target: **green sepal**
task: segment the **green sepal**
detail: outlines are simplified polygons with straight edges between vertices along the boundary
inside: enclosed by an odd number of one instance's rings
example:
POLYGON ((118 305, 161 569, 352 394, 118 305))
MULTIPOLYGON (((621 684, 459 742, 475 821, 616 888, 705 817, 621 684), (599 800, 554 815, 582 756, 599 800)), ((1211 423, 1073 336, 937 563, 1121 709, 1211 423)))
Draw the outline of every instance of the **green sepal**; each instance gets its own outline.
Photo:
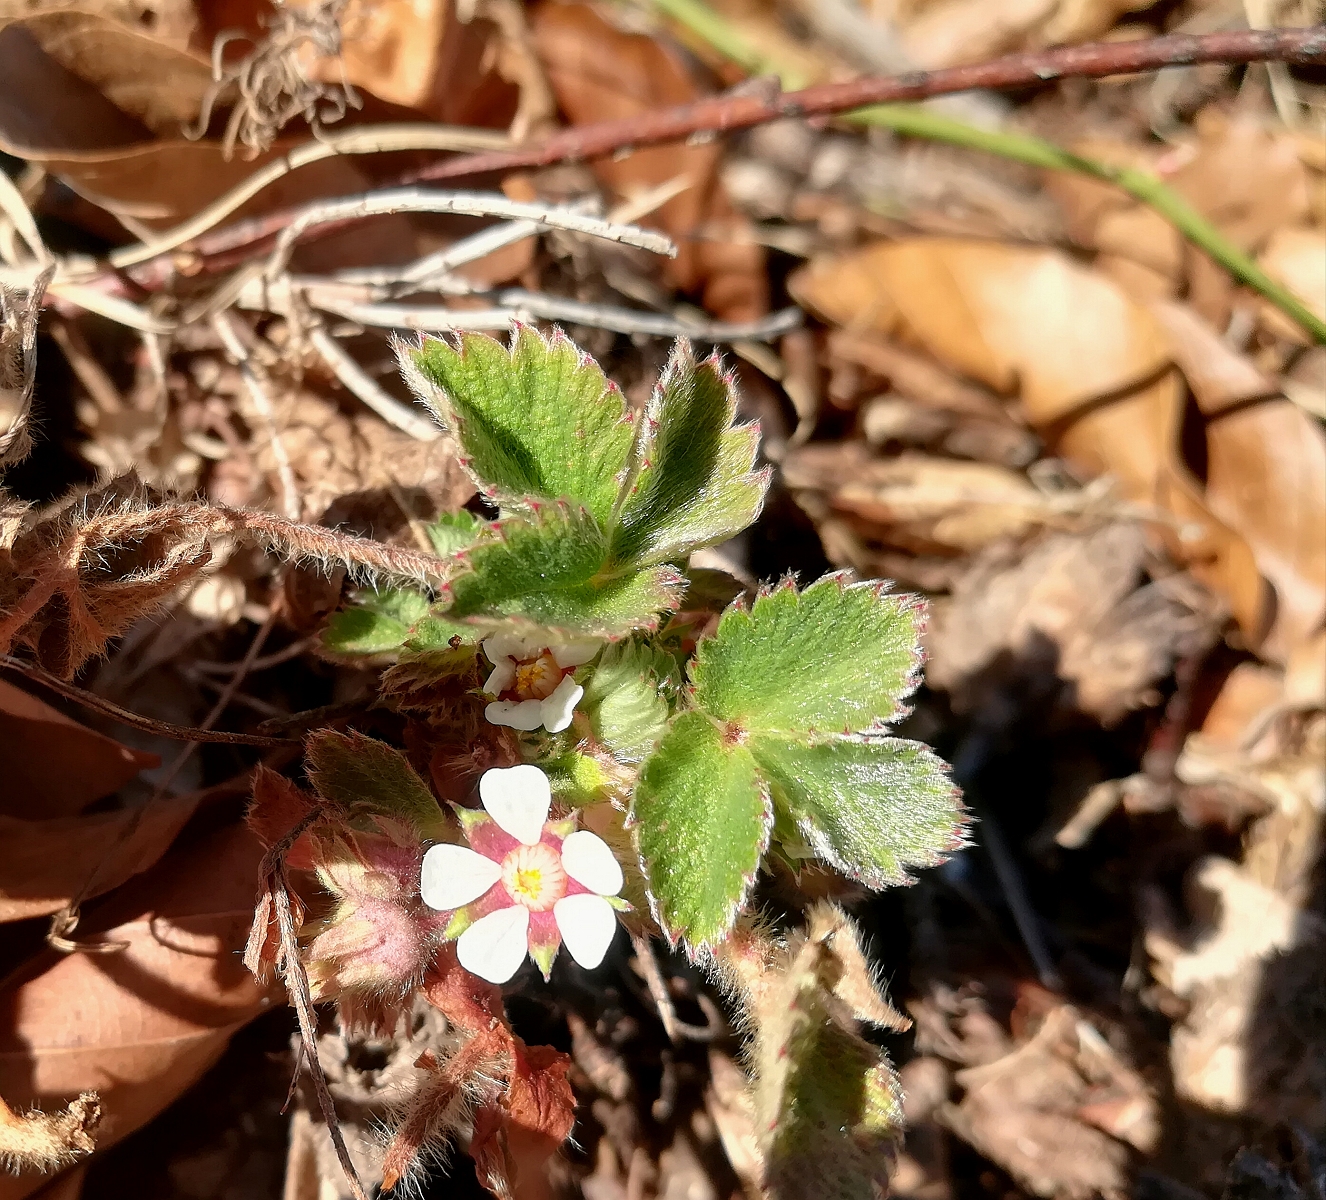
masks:
POLYGON ((482 527, 488 524, 465 509, 442 513, 424 527, 435 554, 441 557, 447 557, 468 547, 477 537, 482 527))
POLYGON ((613 561, 645 564, 682 560, 694 550, 727 540, 754 522, 760 512, 769 482, 769 471, 754 469, 759 437, 758 426, 731 427, 737 409, 734 376, 724 372, 716 356, 698 363, 688 342, 678 341, 649 402, 636 451, 639 468, 618 511, 619 525, 613 537, 613 561))
POLYGON ((759 594, 749 609, 735 604, 724 613, 714 637, 700 642, 691 671, 696 705, 716 718, 753 731, 791 731, 860 732, 894 721, 905 713, 903 702, 919 684, 924 606, 915 596, 888 594, 878 582, 850 584, 842 573, 826 576, 798 593, 790 580, 759 594))
POLYGON ((328 802, 348 809, 359 808, 408 822, 422 838, 445 840, 446 819, 432 792, 411 766, 402 753, 386 743, 356 732, 344 734, 328 729, 312 731, 306 738, 305 769, 312 787, 328 802))
POLYGON ((634 628, 656 628, 660 613, 677 607, 685 579, 672 566, 654 566, 641 571, 630 568, 612 570, 607 567, 607 537, 597 519, 587 510, 559 503, 533 506, 528 517, 509 517, 499 522, 464 556, 465 569, 453 580, 447 617, 492 627, 517 617, 544 628, 603 637, 617 636, 634 628))
POLYGON ((402 358, 406 376, 418 394, 459 441, 465 465, 479 484, 505 508, 522 507, 530 497, 571 500, 606 522, 613 511, 635 437, 634 422, 618 388, 606 378, 598 364, 557 330, 546 337, 523 325, 514 332, 510 350, 491 337, 466 332, 449 341, 429 339, 402 358))
POLYGON ((768 840, 773 815, 768 792, 758 777, 754 759, 747 747, 729 742, 705 715, 692 712, 679 715, 642 767, 632 807, 638 849, 650 889, 651 910, 657 922, 673 941, 682 938, 692 950, 712 945, 724 937, 749 893, 768 840))
POLYGON ((606 647, 584 686, 585 691, 578 707, 588 718, 594 737, 622 763, 640 762, 663 734, 669 714, 669 705, 665 692, 675 685, 676 665, 671 656, 633 639, 606 647))
POLYGON ((908 869, 933 866, 964 845, 965 812, 944 761, 920 743, 895 738, 812 735, 799 742, 779 735, 754 734, 748 743, 763 778, 769 783, 778 811, 789 815, 808 846, 840 872, 876 890, 909 882, 908 869))

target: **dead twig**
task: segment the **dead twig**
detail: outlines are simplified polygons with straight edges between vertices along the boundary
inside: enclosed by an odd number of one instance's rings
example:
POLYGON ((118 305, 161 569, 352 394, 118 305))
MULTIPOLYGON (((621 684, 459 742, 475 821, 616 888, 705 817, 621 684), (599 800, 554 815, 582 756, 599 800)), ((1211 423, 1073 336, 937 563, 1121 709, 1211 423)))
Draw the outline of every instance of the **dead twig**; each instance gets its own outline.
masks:
POLYGON ((22 674, 40 685, 89 710, 94 711, 118 723, 173 740, 202 743, 228 744, 270 748, 302 744, 299 739, 219 731, 201 728, 174 725, 132 712, 94 693, 61 679, 38 666, 7 655, 0 655, 0 666, 22 674))
POLYGON ((466 155, 431 164, 400 178, 403 185, 586 160, 711 133, 727 133, 785 118, 832 116, 869 105, 915 100, 979 89, 1002 90, 1024 88, 1064 78, 1095 78, 1212 62, 1235 64, 1269 61, 1308 65, 1326 62, 1326 27, 1306 29, 1249 30, 1198 35, 1179 34, 1125 42, 1100 42, 1011 55, 973 65, 820 85, 783 94, 773 80, 765 91, 723 95, 630 118, 573 127, 528 148, 466 155))
POLYGON ((391 397, 344 351, 321 325, 315 325, 306 331, 310 343, 340 382, 354 395, 391 425, 419 441, 429 442, 441 437, 441 429, 423 413, 391 397))

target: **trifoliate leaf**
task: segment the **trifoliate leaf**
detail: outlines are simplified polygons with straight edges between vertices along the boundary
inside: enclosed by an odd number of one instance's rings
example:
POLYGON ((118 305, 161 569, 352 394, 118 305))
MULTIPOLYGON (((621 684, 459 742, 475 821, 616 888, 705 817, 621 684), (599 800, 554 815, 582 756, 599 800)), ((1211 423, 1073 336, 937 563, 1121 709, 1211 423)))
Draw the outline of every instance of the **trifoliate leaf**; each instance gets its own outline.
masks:
POLYGON ((425 530, 436 556, 446 557, 466 548, 475 540, 484 522, 466 510, 462 509, 455 512, 443 512, 434 521, 425 526, 425 530))
POLYGON ((599 366, 558 331, 546 338, 529 327, 516 330, 510 351, 494 339, 476 334, 459 334, 455 343, 430 338, 403 363, 409 382, 460 442, 464 462, 478 482, 506 506, 520 504, 528 497, 569 500, 607 522, 615 505, 634 439, 634 425, 618 388, 607 380, 599 366))
POLYGON ((778 734, 753 734, 748 743, 763 779, 767 780, 780 813, 786 812, 795 822, 802 838, 818 855, 846 875, 876 889, 908 882, 908 869, 935 865, 963 844, 964 810, 943 761, 921 743, 891 738, 820 735, 798 740, 778 734))
POLYGON ((355 732, 345 735, 327 728, 311 732, 306 739, 306 771, 313 788, 327 801, 347 809, 366 808, 374 812, 408 821, 424 836, 446 825, 443 814, 432 792, 410 765, 402 753, 384 742, 355 732))
POLYGON ((726 743, 720 730, 704 715, 692 712, 679 715, 641 769, 632 810, 642 862, 651 888, 651 902, 656 920, 672 938, 682 937, 692 947, 714 944, 726 934, 750 889, 767 842, 772 816, 768 793, 757 776, 753 758, 747 747, 726 743))
POLYGON ((333 613, 320 636, 323 645, 329 652, 345 654, 378 654, 398 649, 410 638, 413 625, 427 615, 430 601, 422 593, 408 589, 386 589, 379 591, 362 591, 356 595, 353 606, 333 613))
POLYGON ((541 505, 528 517, 510 517, 497 523, 464 558, 468 569, 452 582, 452 602, 446 615, 454 620, 498 623, 504 618, 521 617, 542 627, 610 637, 637 628, 656 628, 659 613, 676 607, 684 581, 677 570, 665 565, 638 570, 630 566, 611 568, 607 565, 607 538, 600 523, 587 511, 562 504, 541 505))
POLYGON ((693 550, 727 540, 754 522, 759 513, 769 481, 769 472, 753 470, 760 432, 757 426, 731 427, 736 414, 736 397, 732 378, 722 372, 716 357, 698 364, 688 343, 679 341, 650 401, 637 450, 639 469, 620 511, 613 542, 613 560, 651 563, 680 559, 693 550))
POLYGON ((675 661, 668 654, 633 640, 607 646, 586 685, 579 707, 588 717, 594 736, 622 762, 640 762, 662 735, 669 713, 669 706, 664 693, 665 684, 675 668, 675 661))
POLYGON ((886 594, 877 583, 848 585, 842 575, 829 575, 798 593, 789 582, 757 597, 750 609, 734 606, 724 613, 715 636, 700 643, 691 671, 697 705, 716 718, 753 731, 860 731, 894 720, 903 713, 902 701, 918 686, 921 660, 919 640, 924 610, 915 596, 886 594))

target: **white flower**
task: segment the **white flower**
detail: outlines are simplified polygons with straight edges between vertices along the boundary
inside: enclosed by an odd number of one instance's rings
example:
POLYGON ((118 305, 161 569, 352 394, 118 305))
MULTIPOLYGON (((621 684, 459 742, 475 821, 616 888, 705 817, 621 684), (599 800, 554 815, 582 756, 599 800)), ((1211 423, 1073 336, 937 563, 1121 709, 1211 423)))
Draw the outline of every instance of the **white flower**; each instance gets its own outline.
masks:
POLYGON ((484 813, 458 809, 469 847, 444 843, 432 846, 424 855, 420 885, 422 900, 434 909, 455 910, 446 936, 459 938, 456 953, 463 968, 497 985, 511 979, 528 952, 547 978, 559 947, 564 942, 573 959, 587 970, 600 965, 615 934, 618 908, 627 907, 617 896, 623 885, 623 871, 606 843, 593 832, 574 829, 574 821, 549 822, 551 791, 547 776, 535 765, 486 770, 478 785, 484 813))
POLYGON ((483 692, 499 698, 486 706, 485 717, 491 723, 528 731, 542 727, 552 734, 569 727, 574 708, 583 695, 583 688, 574 682, 572 670, 593 658, 601 645, 600 639, 588 638, 550 640, 547 634, 524 637, 513 634, 496 634, 482 643, 485 654, 493 664, 493 669, 484 685, 483 692))

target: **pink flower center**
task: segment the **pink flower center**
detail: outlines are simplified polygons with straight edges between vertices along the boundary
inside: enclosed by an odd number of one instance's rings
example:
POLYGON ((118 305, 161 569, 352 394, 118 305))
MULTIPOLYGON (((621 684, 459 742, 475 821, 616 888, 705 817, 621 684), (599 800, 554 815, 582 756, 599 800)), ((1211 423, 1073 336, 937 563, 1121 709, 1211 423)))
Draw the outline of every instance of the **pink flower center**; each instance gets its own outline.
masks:
POLYGON ((550 696, 562 680, 565 670, 558 666, 550 651, 544 650, 536 658, 515 660, 515 678, 513 684, 504 694, 507 698, 520 701, 533 699, 542 700, 550 696))
POLYGON ((534 912, 549 911, 567 892, 567 876, 557 851, 550 846, 540 843, 532 846, 522 845, 510 851, 502 862, 502 884, 515 902, 534 912))

